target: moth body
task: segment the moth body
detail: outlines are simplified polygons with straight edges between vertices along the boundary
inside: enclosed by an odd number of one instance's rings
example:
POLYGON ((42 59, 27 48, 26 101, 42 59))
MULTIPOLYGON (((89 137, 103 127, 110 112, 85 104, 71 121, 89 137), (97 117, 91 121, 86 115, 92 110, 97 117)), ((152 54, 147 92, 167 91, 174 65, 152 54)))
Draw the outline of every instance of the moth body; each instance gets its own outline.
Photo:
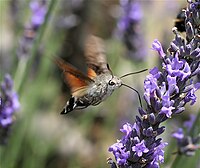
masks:
POLYGON ((122 83, 121 79, 117 77, 110 74, 102 74, 93 79, 95 81, 89 85, 87 91, 86 89, 85 94, 81 95, 76 94, 72 96, 69 100, 61 113, 61 114, 65 114, 75 109, 80 109, 85 108, 91 105, 95 106, 102 102, 103 101, 113 93, 113 91, 120 87, 122 83))
MULTIPOLYGON (((113 93, 113 91, 121 86, 121 79, 120 79, 115 76, 110 75, 112 74, 102 74, 98 76, 97 76, 93 83, 91 85, 89 89, 88 88, 88 93, 89 97, 92 97, 97 100, 98 100, 99 98, 100 102, 104 100, 113 93)), ((94 103, 91 104, 94 105, 96 104, 95 100, 94 103)))

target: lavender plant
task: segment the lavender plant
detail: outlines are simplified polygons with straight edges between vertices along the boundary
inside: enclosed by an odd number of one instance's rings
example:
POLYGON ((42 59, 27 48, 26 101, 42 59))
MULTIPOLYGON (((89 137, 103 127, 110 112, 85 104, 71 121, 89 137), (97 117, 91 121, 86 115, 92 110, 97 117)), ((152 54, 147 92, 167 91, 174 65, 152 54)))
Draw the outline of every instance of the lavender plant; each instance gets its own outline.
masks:
POLYGON ((11 125, 13 124, 14 118, 14 114, 20 107, 20 105, 17 93, 13 90, 13 82, 10 75, 6 74, 4 80, 1 84, 0 99, 0 144, 5 144, 7 141, 8 136, 10 132, 11 125))
POLYGON ((125 45, 127 49, 127 55, 131 58, 135 60, 140 61, 144 60, 145 56, 147 52, 146 52, 143 34, 141 31, 141 27, 142 13, 141 7, 139 1, 135 0, 121 0, 120 3, 121 8, 123 13, 117 24, 118 32, 119 37, 121 38, 125 45))
MULTIPOLYGON (((27 62, 24 62, 24 58, 27 59, 30 53, 30 49, 32 48, 36 33, 41 25, 43 24, 47 10, 46 7, 46 1, 44 0, 40 2, 35 0, 34 0, 30 2, 30 6, 32 13, 32 15, 30 23, 26 25, 25 29, 24 30, 24 34, 20 41, 19 47, 17 53, 18 57, 20 57, 20 61, 18 65, 17 71, 15 75, 17 90, 19 89, 20 85, 22 82, 23 73, 25 73, 25 68, 24 68, 27 64, 27 62)), ((0 143, 6 143, 9 132, 14 119, 13 114, 18 110, 20 106, 17 94, 13 89, 13 82, 10 76, 6 74, 4 81, 1 85, 1 91, 0 95, 1 99, 0 114, 0 143)))
POLYGON ((45 20, 46 14, 47 16, 47 11, 48 7, 47 6, 48 4, 46 0, 38 1, 40 0, 32 0, 31 2, 30 0, 31 17, 29 21, 25 26, 23 35, 20 39, 19 42, 19 46, 17 49, 16 53, 19 59, 19 61, 15 76, 16 86, 17 90, 19 90, 20 91, 22 87, 23 81, 25 77, 24 73, 26 72, 27 64, 28 66, 28 61, 35 52, 38 51, 38 43, 36 42, 36 38, 38 34, 39 29, 43 24, 45 20))
POLYGON ((159 41, 155 39, 152 45, 153 50, 157 51, 160 57, 162 64, 162 70, 160 70, 156 67, 150 70, 150 74, 146 78, 144 82, 144 99, 147 105, 146 109, 139 108, 139 112, 140 116, 136 116, 135 123, 132 124, 128 123, 124 124, 122 129, 119 130, 125 135, 108 149, 112 152, 116 160, 116 165, 113 161, 109 160, 111 167, 115 167, 126 168, 130 167, 139 168, 160 168, 160 163, 164 163, 164 149, 167 144, 163 139, 158 137, 160 135, 165 131, 165 127, 160 124, 172 117, 181 113, 185 110, 184 106, 189 102, 191 106, 195 103, 197 98, 195 93, 200 87, 200 83, 196 82, 194 78, 200 73, 200 28, 199 30, 200 22, 200 0, 196 0, 195 2, 188 0, 188 7, 185 12, 186 20, 185 19, 186 35, 186 39, 180 36, 176 28, 173 28, 173 32, 175 36, 174 40, 172 41, 167 54, 163 50, 159 41))
MULTIPOLYGON (((30 71, 35 60, 37 50, 45 30, 47 24, 46 20, 48 19, 56 1, 36 0, 30 0, 30 7, 32 12, 31 17, 29 23, 25 27, 23 36, 20 38, 21 40, 17 49, 17 53, 19 60, 16 70, 14 81, 17 92, 20 96, 21 100, 21 104, 23 104, 21 120, 15 126, 15 131, 13 135, 9 140, 9 144, 4 148, 0 148, 1 158, 1 166, 9 168, 14 167, 27 167, 26 160, 30 166, 30 160, 28 157, 34 158, 37 160, 36 157, 32 157, 31 155, 25 153, 29 147, 26 146, 26 150, 24 150, 24 142, 27 141, 27 134, 31 131, 27 129, 32 119, 33 114, 39 106, 35 104, 41 102, 40 96, 37 95, 39 92, 41 96, 41 88, 45 85, 42 83, 44 78, 47 77, 47 69, 42 68, 45 64, 42 58, 41 64, 38 69, 40 71, 34 79, 34 83, 31 88, 23 87, 29 85, 29 81, 26 79, 30 79, 31 74, 30 71), (24 89, 30 90, 25 92, 24 93, 24 89), (42 26, 41 32, 38 30, 42 26), (47 4, 50 4, 48 9, 47 4), (31 95, 31 92, 35 94, 31 95), (31 96, 26 96, 30 94, 31 96), (38 85, 40 88, 39 90, 38 85), (23 153, 23 155, 20 154, 23 153)), ((16 109, 14 105, 16 104, 17 100, 13 90, 13 93, 11 89, 12 84, 6 83, 7 80, 5 80, 6 89, 1 92, 8 96, 4 100, 4 95, 1 101, 1 108, 0 115, 1 111, 5 120, 7 116, 7 125, 3 127, 0 124, 0 138, 5 142, 5 138, 10 131, 10 127, 15 119, 14 115, 12 115, 15 111, 7 113, 7 110, 5 113, 3 109, 16 109)), ((41 167, 41 162, 39 161, 34 161, 34 165, 32 163, 31 165, 36 167, 41 167), (35 164, 36 163, 39 165, 35 166, 35 164)), ((32 145, 34 145, 34 140, 32 139, 30 143, 32 145)), ((47 55, 44 52, 43 55, 47 55)))

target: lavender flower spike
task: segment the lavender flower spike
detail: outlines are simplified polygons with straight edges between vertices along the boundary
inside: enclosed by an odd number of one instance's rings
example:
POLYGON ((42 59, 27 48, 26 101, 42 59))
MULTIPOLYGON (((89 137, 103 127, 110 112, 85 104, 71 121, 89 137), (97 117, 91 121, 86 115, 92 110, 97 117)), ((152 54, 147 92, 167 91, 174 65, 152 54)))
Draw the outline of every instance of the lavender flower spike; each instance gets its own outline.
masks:
POLYGON ((44 22, 46 13, 47 13, 46 2, 46 0, 42 0, 41 2, 35 0, 31 2, 30 1, 30 6, 32 13, 31 23, 33 28, 36 29, 40 27, 44 22))
POLYGON ((141 3, 137 0, 120 0, 120 4, 122 12, 122 15, 117 24, 117 34, 121 39, 125 45, 127 49, 127 55, 134 60, 139 61, 143 61, 147 53, 146 49, 145 48, 145 43, 143 35, 141 31, 141 27, 140 23, 142 19, 143 16, 140 4, 141 3))
MULTIPOLYGON (((192 105, 195 103, 197 98, 195 93, 200 87, 200 83, 196 82, 193 78, 197 76, 200 72, 200 56, 199 58, 200 36, 199 26, 200 20, 200 0, 196 0, 195 2, 189 1, 188 7, 185 12, 186 18, 185 24, 191 26, 186 26, 186 39, 180 36, 176 29, 172 29, 175 36, 174 40, 172 41, 167 54, 165 54, 159 41, 155 40, 152 47, 157 51, 160 56, 163 68, 160 70, 156 67, 151 70, 149 75, 146 78, 144 82, 144 99, 147 105, 145 109, 139 108, 139 112, 140 116, 136 116, 134 124, 126 123, 121 131, 125 134, 120 140, 109 148, 109 151, 113 153, 117 162, 115 163, 110 161, 111 166, 123 168, 159 168, 160 164, 164 162, 164 148, 168 144, 161 139, 157 137, 165 131, 165 127, 160 124, 177 114, 179 114, 184 111, 184 107, 188 102, 192 105)), ((174 136, 178 139, 185 138, 180 129, 174 136)), ((190 142, 195 143, 192 138, 187 141, 190 142)), ((187 147, 181 152, 187 152, 187 147)))
POLYGON ((25 25, 24 34, 22 38, 21 38, 19 42, 20 44, 17 52, 17 56, 20 58, 26 58, 29 56, 31 47, 32 47, 34 41, 38 31, 40 27, 41 27, 45 20, 45 18, 47 11, 47 1, 45 0, 31 0, 30 4, 30 8, 32 13, 30 21, 25 25))
POLYGON ((14 90, 13 92, 13 82, 10 76, 11 75, 6 75, 4 80, 1 84, 1 88, 0 97, 1 101, 0 108, 0 144, 5 144, 7 140, 7 137, 9 133, 10 127, 12 125, 13 121, 13 115, 20 107, 20 105, 17 94, 14 90))

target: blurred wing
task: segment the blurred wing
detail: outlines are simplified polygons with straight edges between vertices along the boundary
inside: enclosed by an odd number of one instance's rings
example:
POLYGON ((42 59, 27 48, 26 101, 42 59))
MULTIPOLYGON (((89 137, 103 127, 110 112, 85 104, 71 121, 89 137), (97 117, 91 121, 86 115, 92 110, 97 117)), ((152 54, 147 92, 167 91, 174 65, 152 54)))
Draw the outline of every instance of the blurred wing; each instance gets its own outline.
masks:
POLYGON ((91 82, 95 82, 93 80, 82 73, 74 67, 66 62, 60 58, 56 58, 55 61, 59 68, 63 70, 65 82, 69 85, 72 95, 76 96, 80 96, 84 94, 87 90, 88 86, 91 82))
POLYGON ((103 73, 110 73, 109 69, 107 67, 107 61, 105 52, 105 48, 103 40, 101 38, 91 35, 86 39, 85 46, 85 52, 86 62, 89 68, 93 69, 97 75, 103 73))

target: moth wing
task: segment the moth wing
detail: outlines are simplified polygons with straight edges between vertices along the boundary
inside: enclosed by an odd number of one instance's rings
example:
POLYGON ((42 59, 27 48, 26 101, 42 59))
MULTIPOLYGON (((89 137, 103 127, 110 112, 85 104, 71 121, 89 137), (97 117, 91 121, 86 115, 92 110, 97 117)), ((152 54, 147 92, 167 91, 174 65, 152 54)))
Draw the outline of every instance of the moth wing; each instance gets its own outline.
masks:
POLYGON ((65 81, 70 88, 71 94, 74 96, 79 97, 83 96, 86 92, 88 88, 89 83, 84 80, 81 79, 67 72, 63 72, 64 74, 65 81))
POLYGON ((72 92, 72 96, 74 96, 78 98, 79 97, 81 97, 85 95, 86 93, 87 95, 88 86, 84 86, 84 87, 79 88, 75 90, 72 92))
POLYGON ((60 58, 56 58, 58 59, 55 59, 56 64, 58 65, 61 70, 63 70, 64 78, 66 84, 69 85, 71 92, 73 96, 81 96, 87 91, 88 87, 88 85, 95 81, 92 80, 92 79, 85 75, 77 69, 60 58))
POLYGON ((89 35, 86 39, 85 44, 84 55, 85 53, 86 62, 89 68, 93 69, 97 75, 103 73, 110 73, 110 69, 109 71, 107 64, 107 60, 105 50, 104 41, 100 38, 96 36, 92 35, 89 35))
POLYGON ((96 78, 97 74, 96 73, 92 68, 88 68, 88 77, 92 79, 96 78))

